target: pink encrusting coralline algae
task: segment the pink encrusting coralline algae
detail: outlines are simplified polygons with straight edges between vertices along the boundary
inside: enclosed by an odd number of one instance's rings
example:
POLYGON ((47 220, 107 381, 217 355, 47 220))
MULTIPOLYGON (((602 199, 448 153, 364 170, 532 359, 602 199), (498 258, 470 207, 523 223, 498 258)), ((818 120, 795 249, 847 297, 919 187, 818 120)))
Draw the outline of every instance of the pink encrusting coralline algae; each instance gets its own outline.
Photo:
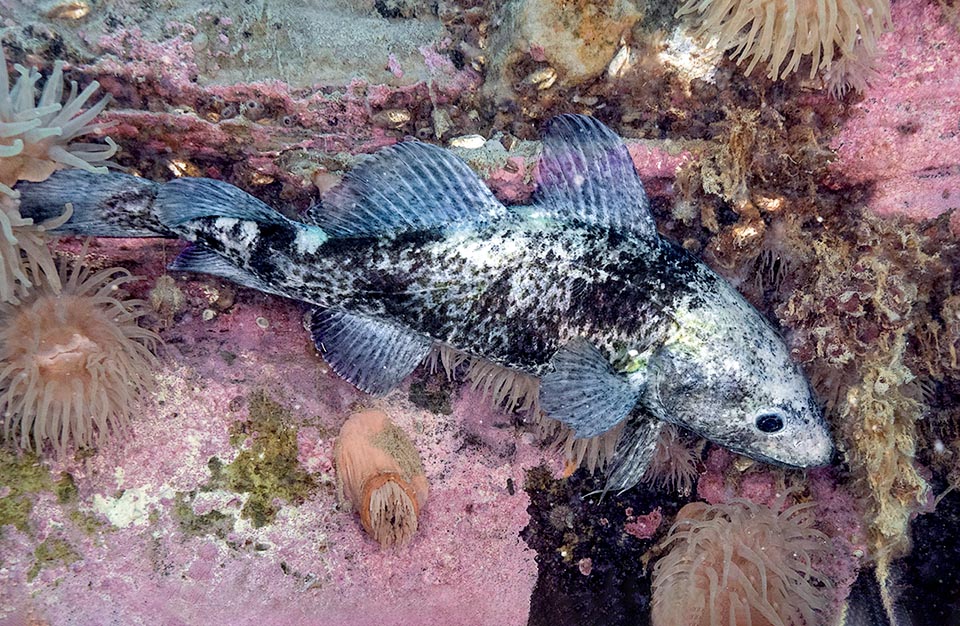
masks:
MULTIPOLYGON (((371 402, 331 372, 314 356, 295 304, 255 294, 205 320, 202 310, 229 286, 215 279, 181 281, 189 305, 168 338, 154 396, 135 419, 130 440, 103 442, 96 455, 84 460, 52 460, 50 470, 39 467, 44 483, 70 486, 28 494, 32 507, 22 527, 7 524, 0 533, 0 623, 21 619, 49 620, 58 615, 72 623, 259 624, 398 624, 448 623, 525 625, 537 572, 533 553, 518 536, 528 521, 526 492, 508 488, 508 482, 522 486, 526 469, 547 462, 559 476, 559 460, 546 457, 531 439, 518 437, 505 428, 510 419, 486 407, 488 402, 467 389, 454 401, 451 415, 432 414, 409 403, 405 388, 376 403, 389 409, 392 420, 410 435, 423 457, 423 468, 431 484, 431 503, 422 513, 419 532, 406 548, 384 552, 362 532, 353 514, 338 503, 332 466, 334 435, 355 404, 371 402), (275 518, 261 526, 245 514, 255 495, 240 490, 230 476, 251 450, 270 456, 277 445, 289 445, 297 472, 309 470, 315 483, 300 502, 274 499, 275 518), (270 424, 252 419, 251 390, 262 390, 286 411, 281 429, 292 430, 290 444, 283 444, 283 431, 268 434, 270 424), (487 437, 478 445, 462 446, 478 407, 487 437), (501 445, 497 438, 509 438, 514 446, 501 445)), ((138 241, 97 244, 92 253, 112 257, 122 250, 138 274, 157 276, 171 244, 138 241)), ((3 498, 26 497, 17 489, 3 498)))
MULTIPOLYGON (((521 537, 531 520, 527 470, 543 465, 554 478, 562 477, 561 454, 542 445, 518 414, 504 414, 468 385, 449 385, 450 411, 425 409, 408 382, 385 398, 371 398, 337 377, 315 353, 299 305, 209 277, 177 274, 174 279, 186 302, 152 328, 164 338, 154 393, 146 394, 125 440, 105 439, 79 458, 16 457, 0 449, 0 623, 314 625, 525 625, 538 579, 538 555, 521 537), (336 436, 351 413, 381 410, 408 436, 421 457, 431 500, 417 512, 417 532, 387 551, 365 534, 358 516, 337 497, 336 436), (259 416, 261 404, 277 415, 259 416)), ((412 137, 454 147, 504 203, 528 203, 535 186, 537 157, 530 127, 556 109, 592 113, 631 135, 626 144, 664 231, 684 232, 664 207, 677 195, 679 170, 698 163, 715 128, 705 122, 701 137, 664 140, 651 130, 657 115, 631 117, 589 94, 577 100, 531 75, 549 76, 548 55, 536 44, 515 68, 514 85, 542 98, 543 108, 485 110, 478 99, 491 56, 476 42, 458 47, 445 40, 414 48, 424 76, 400 53, 374 59, 383 83, 354 76, 341 84, 290 85, 269 75, 242 82, 210 80, 200 59, 197 26, 171 21, 161 37, 131 27, 97 34, 81 24, 79 37, 95 54, 70 54, 67 74, 98 82, 116 103, 98 116, 120 147, 119 161, 147 179, 202 175, 234 183, 291 215, 303 210, 365 154, 412 137), (459 133, 482 139, 478 148, 457 148, 452 140, 459 133), (516 114, 515 127, 495 116, 516 114)), ((893 31, 881 36, 876 78, 862 95, 848 95, 847 116, 830 140, 837 157, 820 183, 835 189, 864 189, 863 202, 874 213, 926 219, 960 208, 960 29, 944 15, 944 3, 904 0, 892 4, 893 31)), ((812 470, 794 482, 783 470, 749 462, 711 445, 694 467, 695 490, 679 497, 702 510, 762 509, 773 518, 799 504, 811 503, 807 531, 826 544, 811 557, 831 587, 819 600, 817 615, 835 615, 845 600, 869 545, 855 499, 833 469, 812 470)), ((91 264, 119 264, 147 280, 124 288, 145 300, 183 244, 156 240, 95 240, 89 244, 91 264)), ((625 546, 654 545, 670 532, 678 506, 655 503, 608 519, 625 546)), ((584 581, 601 580, 612 560, 580 554, 566 566, 584 581)), ((207 38, 222 61, 244 36, 236 29, 207 38)), ((75 257, 82 244, 67 240, 57 248, 75 257)), ((710 253, 692 236, 682 243, 698 254, 710 253)), ((420 369, 412 384, 440 380, 420 369)), ((638 30, 627 30, 619 47, 627 49, 638 30)), ((960 236, 960 210, 951 219, 954 236, 960 236)), ((3 15, 0 27, 17 26, 15 17, 3 15)), ((640 66, 636 46, 626 57, 640 66)), ((474 10, 465 19, 486 23, 474 10)), ((829 96, 804 92, 808 101, 829 96)))
POLYGON ((838 158, 832 167, 836 179, 844 184, 870 185, 872 192, 869 207, 882 215, 899 214, 916 219, 930 218, 960 206, 960 86, 960 79, 955 60, 960 57, 960 28, 944 14, 946 5, 920 0, 910 0, 892 4, 893 31, 882 36, 877 76, 860 101, 852 105, 852 113, 832 142, 838 158))

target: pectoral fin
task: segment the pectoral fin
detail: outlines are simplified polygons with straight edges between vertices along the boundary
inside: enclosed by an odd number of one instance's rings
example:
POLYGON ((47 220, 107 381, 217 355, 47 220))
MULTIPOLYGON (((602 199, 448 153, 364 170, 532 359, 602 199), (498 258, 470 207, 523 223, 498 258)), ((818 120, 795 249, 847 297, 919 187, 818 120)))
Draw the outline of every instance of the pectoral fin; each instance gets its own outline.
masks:
POLYGON ((594 437, 605 433, 628 416, 639 399, 639 390, 632 386, 626 377, 614 371, 607 359, 596 347, 581 338, 568 343, 555 354, 550 363, 552 369, 541 377, 539 400, 541 408, 551 417, 572 428, 578 438, 594 437))

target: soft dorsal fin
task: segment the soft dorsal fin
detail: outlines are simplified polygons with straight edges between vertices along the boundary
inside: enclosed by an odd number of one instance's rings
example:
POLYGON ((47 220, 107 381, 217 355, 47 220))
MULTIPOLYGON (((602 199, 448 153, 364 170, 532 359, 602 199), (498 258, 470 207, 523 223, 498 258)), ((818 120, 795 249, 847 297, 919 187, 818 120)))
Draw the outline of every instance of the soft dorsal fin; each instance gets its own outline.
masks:
POLYGON ((657 237, 656 225, 650 212, 649 201, 625 144, 620 137, 596 119, 588 116, 566 114, 554 118, 547 124, 538 170, 538 188, 535 195, 535 204, 559 218, 574 218, 651 238, 657 237))
POLYGON ((320 206, 310 210, 309 218, 332 236, 347 237, 366 236, 392 232, 428 229, 456 222, 489 220, 504 215, 505 209, 492 193, 462 160, 446 150, 429 144, 412 141, 399 143, 381 150, 349 172, 340 184, 329 191, 320 206))
POLYGON ((361 390, 374 395, 382 395, 393 389, 420 364, 429 353, 432 345, 432 340, 397 324, 337 309, 318 309, 313 310, 310 319, 310 329, 316 348, 335 372, 361 390))
POLYGON ((640 392, 630 384, 626 377, 614 371, 607 359, 598 349, 584 339, 574 339, 562 347, 550 360, 551 369, 541 377, 539 396, 540 407, 552 418, 557 420, 574 430, 577 438, 593 437, 603 434, 628 417, 639 399, 640 392))

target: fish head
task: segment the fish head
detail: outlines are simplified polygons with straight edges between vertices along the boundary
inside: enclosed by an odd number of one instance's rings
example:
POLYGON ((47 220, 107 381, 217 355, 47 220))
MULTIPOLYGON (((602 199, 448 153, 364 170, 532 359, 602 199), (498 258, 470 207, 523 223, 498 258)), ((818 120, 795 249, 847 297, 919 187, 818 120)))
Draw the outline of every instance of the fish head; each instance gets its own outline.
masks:
POLYGON ((790 357, 789 352, 779 335, 748 303, 738 298, 713 311, 701 311, 698 319, 690 321, 692 327, 664 344, 652 359, 647 401, 662 418, 691 430, 708 439, 746 456, 779 465, 802 468, 829 464, 835 448, 821 409, 805 377, 790 357))

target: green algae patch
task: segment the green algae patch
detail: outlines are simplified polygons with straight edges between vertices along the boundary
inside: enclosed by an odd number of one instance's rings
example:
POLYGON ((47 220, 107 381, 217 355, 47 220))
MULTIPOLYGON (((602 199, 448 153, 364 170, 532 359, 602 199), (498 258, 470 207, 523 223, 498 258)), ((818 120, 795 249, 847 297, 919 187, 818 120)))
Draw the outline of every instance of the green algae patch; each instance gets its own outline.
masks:
POLYGON ((104 532, 113 532, 115 528, 95 515, 78 510, 73 510, 68 513, 68 517, 80 531, 91 537, 99 535, 104 532))
POLYGON ((255 528, 274 522, 279 509, 278 501, 299 505, 319 487, 314 477, 300 466, 298 461, 297 428, 290 426, 290 412, 260 391, 249 396, 249 419, 231 427, 230 440, 236 447, 249 440, 249 447, 241 451, 233 462, 225 465, 215 464, 209 465, 213 476, 211 483, 217 487, 250 494, 241 512, 242 517, 251 521, 255 528))
POLYGON ((234 517, 216 510, 212 510, 207 513, 198 515, 193 509, 192 502, 196 492, 182 493, 177 494, 176 502, 173 509, 173 516, 182 532, 186 535, 202 537, 211 535, 221 539, 225 539, 234 526, 234 517))
POLYGON ((34 552, 35 564, 27 571, 27 581, 33 581, 40 572, 44 569, 51 566, 68 565, 79 560, 81 557, 73 547, 63 539, 51 537, 47 539, 37 546, 34 552))
POLYGON ((78 489, 72 475, 66 472, 61 472, 60 477, 54 485, 58 503, 62 505, 71 504, 75 504, 78 500, 78 489))
POLYGON ((49 471, 40 464, 36 456, 30 453, 22 453, 18 455, 8 450, 0 450, 0 493, 6 493, 0 500, 0 535, 4 526, 10 524, 22 532, 28 532, 29 515, 33 506, 33 494, 53 488, 53 482, 49 471))

